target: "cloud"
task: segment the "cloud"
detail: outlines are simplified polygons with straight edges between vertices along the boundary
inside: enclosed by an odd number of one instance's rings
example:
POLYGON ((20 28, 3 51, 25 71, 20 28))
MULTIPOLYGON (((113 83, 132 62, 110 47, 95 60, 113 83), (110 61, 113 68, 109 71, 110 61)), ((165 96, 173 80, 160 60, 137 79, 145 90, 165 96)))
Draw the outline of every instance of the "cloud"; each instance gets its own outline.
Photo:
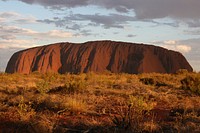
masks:
POLYGON ((164 44, 170 45, 174 45, 178 42, 174 40, 168 40, 163 42, 165 43, 164 44))
POLYGON ((1 18, 0 16, 0 23, 4 22, 5 20, 5 18, 1 18))
POLYGON ((33 42, 29 40, 15 39, 11 40, 0 40, 0 49, 14 49, 23 48, 27 48, 33 46, 34 46, 33 42))
POLYGON ((128 34, 127 37, 132 38, 132 37, 136 37, 136 35, 130 34, 128 34))
POLYGON ((65 27, 69 29, 77 30, 81 30, 79 29, 86 26, 81 26, 77 24, 74 23, 86 21, 84 22, 90 21, 87 26, 101 26, 105 28, 105 29, 114 28, 124 28, 124 25, 131 21, 135 21, 135 18, 131 16, 122 15, 118 14, 111 14, 107 15, 95 14, 91 15, 75 14, 71 14, 68 16, 63 17, 65 18, 56 18, 50 19, 38 20, 38 22, 41 22, 49 24, 54 24, 58 27, 65 27), (72 24, 71 27, 67 25, 72 24))
MULTIPOLYGON (((19 0, 17 1, 21 1, 28 4, 36 4, 51 8, 58 9, 66 7, 70 8, 69 7, 85 6, 88 5, 88 4, 90 0, 19 0)), ((6 1, 10 1, 8 0, 3 0, 6 1)))
POLYGON ((8 35, 7 38, 3 38, 3 40, 0 36, 0 49, 19 49, 19 48, 23 49, 32 47, 39 46, 38 41, 39 40, 46 41, 50 40, 50 42, 52 42, 59 38, 61 38, 66 39, 68 35, 69 38, 69 34, 61 31, 50 31, 45 33, 41 33, 33 34, 32 36, 30 35, 26 35, 33 38, 27 39, 19 39, 19 37, 13 37, 13 39, 11 35, 10 39, 8 35))
POLYGON ((30 16, 24 16, 18 13, 14 12, 0 12, 0 49, 17 48, 26 48, 34 46, 39 42, 41 45, 41 41, 45 43, 49 42, 53 42, 68 39, 66 38, 70 38, 74 35, 72 33, 62 30, 52 30, 41 32, 32 29, 24 28, 23 29, 24 24, 31 24, 32 27, 34 23, 35 24, 39 24, 38 23, 34 17, 30 16))
POLYGON ((53 18, 51 21, 51 19, 37 20, 37 22, 49 24, 54 24, 58 27, 63 27, 69 24, 69 20, 63 19, 58 18, 60 19, 57 18, 53 18))
POLYGON ((7 40, 12 40, 17 38, 15 36, 6 34, 7 35, 2 35, 1 34, 0 39, 7 40))
POLYGON ((166 41, 160 42, 156 42, 156 43, 161 45, 163 47, 170 50, 178 51, 185 54, 190 52, 192 49, 192 47, 188 45, 184 44, 183 40, 182 42, 180 41, 172 40, 168 40, 166 41))
POLYGON ((200 27, 200 19, 193 19, 191 20, 187 20, 186 22, 188 26, 193 28, 200 27))
POLYGON ((35 45, 38 40, 53 40, 51 41, 58 39, 63 39, 70 38, 74 35, 72 33, 60 30, 52 30, 45 32, 40 32, 29 29, 19 27, 15 26, 1 26, 0 24, 0 48, 20 48, 27 48, 35 45), (25 39, 20 39, 20 38, 24 38, 25 39))
MULTIPOLYGON (((119 13, 126 13, 133 14, 131 21, 148 21, 154 23, 158 25, 168 25, 174 27, 178 27, 181 22, 186 24, 190 27, 200 27, 200 0, 189 0, 191 1, 185 0, 124 0, 126 1, 118 0, 55 0, 17 0, 29 4, 35 4, 57 10, 60 10, 78 7, 97 6, 103 8, 101 9, 113 10, 113 9, 119 13), (172 22, 156 22, 155 19, 163 19, 165 18, 169 18, 173 20, 179 20, 172 22)), ((108 28, 112 27, 119 28, 123 28, 123 26, 118 24, 112 25, 107 25, 99 20, 107 18, 111 20, 110 16, 115 19, 116 15, 102 15, 98 14, 92 15, 74 14, 98 24, 103 24, 104 28, 108 28), (98 21, 97 17, 101 17, 98 21)), ((57 18, 59 19, 54 19, 50 20, 50 19, 42 20, 39 22, 54 23, 58 27, 66 26, 69 22, 64 19, 57 18)), ((17 23, 22 23, 26 24, 32 22, 32 23, 36 22, 35 18, 31 17, 27 18, 22 18, 15 21, 17 23)), ((0 23, 6 16, 11 17, 20 17, 19 14, 12 12, 8 12, 0 14, 0 23)), ((74 23, 75 28, 79 28, 74 23)), ((11 1, 9 0, 3 0, 6 1, 11 1)), ((81 21, 79 20, 73 20, 76 21, 81 21)))
POLYGON ((200 29, 196 28, 198 29, 188 30, 186 30, 182 31, 186 34, 193 35, 200 35, 200 29))
POLYGON ((135 18, 131 16, 121 15, 117 14, 101 15, 100 14, 88 15, 75 14, 74 17, 80 20, 87 21, 88 21, 88 20, 97 25, 101 25, 105 28, 107 29, 108 28, 124 28, 124 24, 126 24, 130 21, 136 20, 135 19, 135 18))
POLYGON ((70 25, 72 26, 67 26, 65 27, 66 29, 75 30, 75 31, 78 30, 80 31, 82 27, 83 28, 85 27, 80 24, 75 24, 77 23, 70 25))
POLYGON ((21 15, 15 12, 0 12, 0 18, 7 18, 20 17, 21 15))
POLYGON ((191 51, 191 47, 186 45, 177 45, 176 48, 177 50, 183 53, 187 53, 191 51))
POLYGON ((128 0, 124 1, 120 0, 104 0, 98 1, 100 0, 97 0, 93 1, 93 4, 100 5, 98 6, 104 7, 108 9, 114 9, 118 11, 128 12, 133 11, 135 12, 137 18, 140 19, 153 19, 169 17, 176 18, 200 18, 200 13, 199 15, 200 9, 200 1, 196 0, 189 0, 191 1, 185 0, 128 0), (124 9, 122 10, 117 10, 119 9, 124 9))
POLYGON ((14 22, 18 24, 28 24, 37 23, 36 19, 33 17, 27 17, 29 18, 24 18, 16 19, 14 22))
MULTIPOLYGON (((199 15, 200 9, 200 1, 198 0, 124 0, 126 1, 118 0, 17 0, 29 4, 36 4, 55 9, 70 8, 90 5, 97 6, 108 9, 115 9, 116 11, 124 13, 125 12, 134 12, 136 15, 138 19, 152 19, 169 17, 176 18, 188 18, 192 19, 196 18, 200 19, 200 13, 199 15)), ((5 0, 3 1, 7 1, 9 0, 5 0)))
POLYGON ((14 12, 0 12, 0 24, 8 25, 9 24, 13 24, 11 25, 15 24, 19 24, 21 25, 28 24, 32 24, 37 23, 36 19, 32 16, 24 16, 18 13, 14 12))
POLYGON ((30 34, 37 33, 35 31, 28 29, 22 28, 15 26, 6 26, 0 25, 0 32, 1 30, 0 35, 11 34, 17 35, 19 34, 23 35, 26 34, 30 34))
POLYGON ((52 37, 63 38, 69 38, 73 36, 73 34, 71 33, 60 30, 51 30, 51 31, 44 33, 37 33, 36 36, 41 35, 43 35, 43 37, 47 37, 48 38, 52 37))
MULTIPOLYGON (((67 32, 60 30, 53 30, 46 32, 38 32, 30 29, 22 28, 15 26, 0 26, 0 36, 3 37, 7 36, 7 38, 9 38, 8 35, 13 36, 11 37, 16 36, 31 36, 41 38, 52 38, 50 37, 65 38, 72 37, 72 33, 67 32)), ((4 39, 6 38, 1 38, 4 39)))

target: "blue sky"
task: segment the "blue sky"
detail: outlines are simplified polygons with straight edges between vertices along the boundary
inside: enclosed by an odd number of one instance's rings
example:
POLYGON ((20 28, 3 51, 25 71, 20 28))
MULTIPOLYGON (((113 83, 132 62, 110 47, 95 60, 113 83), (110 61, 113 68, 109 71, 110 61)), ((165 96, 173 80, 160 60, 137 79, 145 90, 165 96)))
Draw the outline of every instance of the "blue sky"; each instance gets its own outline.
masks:
POLYGON ((0 0, 0 71, 4 71, 7 63, 13 53, 22 49, 42 45, 58 42, 84 42, 94 40, 108 40, 141 43, 151 44, 178 51, 182 53, 187 59, 194 69, 196 71, 200 71, 200 48, 199 44, 200 40, 200 1, 196 0, 147 0, 77 0, 4 0, 0 0))

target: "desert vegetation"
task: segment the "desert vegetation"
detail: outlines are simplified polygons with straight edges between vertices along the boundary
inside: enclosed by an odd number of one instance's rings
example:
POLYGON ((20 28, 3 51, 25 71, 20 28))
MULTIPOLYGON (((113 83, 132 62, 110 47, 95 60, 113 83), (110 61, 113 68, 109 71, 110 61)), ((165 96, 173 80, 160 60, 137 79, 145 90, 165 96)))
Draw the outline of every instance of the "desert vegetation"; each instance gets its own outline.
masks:
POLYGON ((36 72, 28 75, 18 74, 12 74, 0 73, 0 132, 21 133, 56 133, 77 132, 94 133, 107 132, 119 133, 123 132, 127 133, 136 132, 162 132, 166 133, 183 132, 200 132, 200 73, 190 73, 184 70, 180 70, 175 74, 168 74, 150 73, 135 75, 126 74, 122 73, 118 74, 114 74, 110 72, 105 72, 100 74, 91 72, 78 74, 76 75, 67 73, 62 75, 55 73, 49 73, 43 74, 36 72))

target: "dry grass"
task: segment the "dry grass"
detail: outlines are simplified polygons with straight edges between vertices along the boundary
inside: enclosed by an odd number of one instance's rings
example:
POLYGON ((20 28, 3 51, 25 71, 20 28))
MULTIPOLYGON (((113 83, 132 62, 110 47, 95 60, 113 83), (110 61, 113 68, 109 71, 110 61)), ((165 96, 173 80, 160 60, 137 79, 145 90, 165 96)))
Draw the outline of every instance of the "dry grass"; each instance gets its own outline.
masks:
POLYGON ((160 74, 156 73, 135 75, 125 74, 114 74, 107 72, 100 74, 91 73, 75 75, 71 74, 63 74, 63 75, 52 73, 41 74, 36 72, 29 75, 13 74, 0 73, 0 132, 15 132, 19 133, 26 132, 78 132, 159 132, 200 132, 200 102, 199 89, 200 73, 189 73, 182 70, 174 74, 160 74))

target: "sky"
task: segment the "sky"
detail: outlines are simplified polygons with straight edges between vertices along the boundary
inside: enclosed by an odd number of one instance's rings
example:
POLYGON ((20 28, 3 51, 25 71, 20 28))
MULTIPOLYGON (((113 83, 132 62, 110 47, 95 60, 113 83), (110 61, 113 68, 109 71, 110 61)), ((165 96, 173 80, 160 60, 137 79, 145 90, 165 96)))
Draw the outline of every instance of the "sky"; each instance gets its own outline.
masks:
POLYGON ((0 71, 4 71, 8 61, 14 52, 32 47, 59 42, 66 42, 81 43, 96 40, 107 40, 150 44, 163 47, 172 50, 178 51, 184 55, 195 71, 200 71, 200 10, 200 0, 0 0, 0 71))

